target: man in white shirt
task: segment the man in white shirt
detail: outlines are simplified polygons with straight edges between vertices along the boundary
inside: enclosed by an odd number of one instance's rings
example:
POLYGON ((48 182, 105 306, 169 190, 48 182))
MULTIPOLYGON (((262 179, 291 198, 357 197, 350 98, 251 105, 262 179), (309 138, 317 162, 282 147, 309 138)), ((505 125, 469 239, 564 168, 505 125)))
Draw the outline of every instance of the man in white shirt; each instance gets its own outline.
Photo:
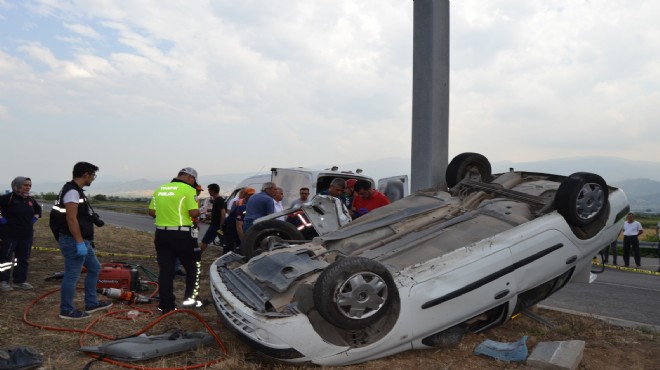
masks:
POLYGON ((310 194, 310 191, 308 187, 303 187, 299 189, 299 193, 300 197, 292 202, 290 208, 292 208, 298 205, 302 205, 302 204, 307 202, 310 194))
POLYGON ((625 267, 629 267, 630 251, 632 246, 632 248, 636 265, 637 268, 641 267, 641 259, 639 247, 639 241, 638 237, 643 233, 643 228, 640 222, 634 220, 634 215, 631 211, 627 216, 627 219, 623 226, 624 237, 623 244, 623 256, 625 267))
MULTIPOLYGON (((274 204, 274 211, 275 213, 283 211, 284 208, 282 202, 284 196, 284 192, 283 188, 279 187, 277 187, 273 198, 274 204)), ((277 217, 278 220, 285 221, 286 217, 287 216, 281 216, 277 217)))

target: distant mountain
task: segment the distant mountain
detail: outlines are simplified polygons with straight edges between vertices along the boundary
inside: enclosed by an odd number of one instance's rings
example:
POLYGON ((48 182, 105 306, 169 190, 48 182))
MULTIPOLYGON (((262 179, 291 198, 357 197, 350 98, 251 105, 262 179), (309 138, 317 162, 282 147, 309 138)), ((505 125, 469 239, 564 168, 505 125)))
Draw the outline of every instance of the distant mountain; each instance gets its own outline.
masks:
POLYGON ((660 212, 660 182, 647 179, 634 179, 630 180, 626 180, 611 184, 622 189, 626 194, 633 211, 642 212, 651 212, 656 213, 660 212))
MULTIPOLYGON (((624 189, 634 210, 642 210, 651 209, 660 213, 660 162, 636 161, 612 157, 581 157, 524 162, 499 161, 491 163, 494 173, 506 172, 511 169, 535 172, 542 172, 568 175, 572 173, 585 171, 599 174, 610 184, 624 189)), ((131 197, 149 197, 156 187, 169 180, 169 179, 141 179, 126 181, 117 180, 105 182, 99 179, 89 190, 90 194, 101 194, 131 197)), ((333 165, 339 166, 339 171, 355 171, 362 168, 363 173, 377 179, 397 175, 410 175, 410 159, 398 157, 333 165)), ((270 172, 270 167, 259 173, 250 172, 204 175, 202 179, 204 187, 210 183, 220 184, 222 194, 229 194, 240 181, 249 176, 270 172)), ((59 192, 63 182, 36 184, 32 191, 39 192, 59 192)), ((333 167, 331 165, 303 165, 311 169, 323 169, 333 167)), ((277 167, 276 162, 272 167, 277 167)))
POLYGON ((622 189, 628 194, 633 195, 636 197, 652 196, 660 193, 660 182, 644 178, 642 179, 630 179, 617 182, 612 184, 622 189))
POLYGON ((567 175, 576 172, 592 172, 600 175, 609 183, 619 182, 628 179, 648 179, 656 181, 660 181, 660 163, 647 161, 635 161, 613 157, 582 157, 578 158, 555 159, 542 161, 524 162, 492 162, 493 172, 502 172, 508 170, 509 166, 517 170, 563 174, 567 175))

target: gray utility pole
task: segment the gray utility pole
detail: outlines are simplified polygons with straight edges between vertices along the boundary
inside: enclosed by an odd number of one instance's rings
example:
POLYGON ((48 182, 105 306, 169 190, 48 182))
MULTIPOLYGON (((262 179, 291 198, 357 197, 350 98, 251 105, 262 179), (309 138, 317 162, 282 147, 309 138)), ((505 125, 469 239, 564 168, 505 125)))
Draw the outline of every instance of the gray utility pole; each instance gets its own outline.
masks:
POLYGON ((413 95, 411 173, 411 191, 434 187, 445 182, 445 173, 448 162, 449 72, 449 0, 414 0, 413 59, 413 95))

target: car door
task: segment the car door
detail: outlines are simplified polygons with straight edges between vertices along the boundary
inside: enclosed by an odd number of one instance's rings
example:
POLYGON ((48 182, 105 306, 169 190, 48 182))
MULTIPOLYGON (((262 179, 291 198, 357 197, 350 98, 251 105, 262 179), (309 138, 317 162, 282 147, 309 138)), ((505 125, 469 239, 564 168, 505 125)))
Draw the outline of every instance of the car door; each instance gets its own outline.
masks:
POLYGON ((308 187, 313 195, 314 184, 314 175, 309 171, 283 168, 271 168, 272 174, 271 181, 275 183, 278 186, 284 189, 284 196, 282 202, 286 210, 291 204, 291 202, 299 197, 299 189, 302 187, 308 187))
POLYGON ((529 302, 522 304, 523 308, 545 298, 561 286, 546 285, 574 268, 583 256, 582 252, 560 231, 552 227, 552 221, 556 221, 562 216, 555 215, 538 219, 527 224, 520 236, 520 241, 510 246, 515 272, 518 295, 529 291, 518 299, 529 302))
POLYGON ((386 196, 392 202, 403 198, 409 194, 409 181, 407 175, 399 175, 378 180, 378 190, 386 196))

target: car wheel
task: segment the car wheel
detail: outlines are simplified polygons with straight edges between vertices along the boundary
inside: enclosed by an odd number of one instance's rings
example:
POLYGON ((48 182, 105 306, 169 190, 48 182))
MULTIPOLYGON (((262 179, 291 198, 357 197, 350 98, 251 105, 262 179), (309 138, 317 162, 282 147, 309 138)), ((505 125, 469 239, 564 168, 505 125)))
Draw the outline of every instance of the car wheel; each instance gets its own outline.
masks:
POLYGON ((608 189, 604 180, 599 176, 595 174, 583 172, 579 172, 571 175, 562 181, 555 196, 555 207, 559 213, 563 216, 569 225, 577 227, 584 227, 589 225, 599 219, 602 214, 606 211, 608 199, 608 189))
POLYGON ((302 233, 293 225, 284 221, 278 220, 267 220, 252 225, 244 235, 244 239, 241 243, 241 248, 243 255, 249 259, 267 250, 270 242, 274 240, 304 240, 302 233))
POLYGON ((350 330, 357 330, 365 328, 373 324, 389 311, 397 293, 394 281, 390 273, 382 264, 364 257, 346 257, 332 264, 323 271, 315 283, 313 297, 316 308, 321 316, 331 324, 339 328, 350 330))
POLYGON ((466 152, 458 155, 452 159, 447 168, 445 176, 448 188, 452 188, 467 176, 470 180, 475 181, 490 182, 492 178, 492 172, 491 165, 487 158, 481 154, 466 152))

